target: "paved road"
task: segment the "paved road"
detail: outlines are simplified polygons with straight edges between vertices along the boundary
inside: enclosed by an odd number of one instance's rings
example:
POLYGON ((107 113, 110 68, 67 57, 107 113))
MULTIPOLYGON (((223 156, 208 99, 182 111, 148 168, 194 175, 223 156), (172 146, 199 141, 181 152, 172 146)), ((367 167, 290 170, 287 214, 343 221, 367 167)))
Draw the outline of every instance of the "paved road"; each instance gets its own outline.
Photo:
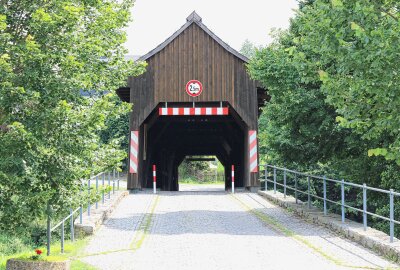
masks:
POLYGON ((261 269, 265 270, 284 269, 369 269, 398 268, 397 266, 354 243, 341 238, 325 229, 302 221, 284 210, 277 207, 255 194, 242 192, 231 195, 213 185, 207 192, 203 187, 186 186, 182 192, 162 192, 157 195, 146 192, 132 194, 124 199, 111 217, 91 241, 82 260, 100 269, 115 270, 148 269, 167 270, 192 269, 261 269))

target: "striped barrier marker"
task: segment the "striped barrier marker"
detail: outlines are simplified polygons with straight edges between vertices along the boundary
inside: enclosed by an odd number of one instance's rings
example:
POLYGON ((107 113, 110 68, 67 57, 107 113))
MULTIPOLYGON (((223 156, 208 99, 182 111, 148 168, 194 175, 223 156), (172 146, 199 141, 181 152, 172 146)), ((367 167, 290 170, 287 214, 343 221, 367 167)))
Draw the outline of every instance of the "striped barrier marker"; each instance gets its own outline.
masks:
POLYGON ((257 143, 257 132, 254 130, 250 130, 249 133, 249 160, 250 172, 254 172, 252 173, 258 172, 258 162, 257 143))
POLYGON ((234 193, 235 185, 235 178, 234 165, 231 166, 231 171, 232 185, 232 193, 234 193))
POLYGON ((153 193, 156 194, 156 165, 153 165, 153 193))
POLYGON ((132 173, 137 173, 138 163, 138 131, 131 131, 130 150, 130 168, 129 172, 132 173))
POLYGON ((159 115, 162 116, 199 116, 207 115, 216 116, 229 115, 229 111, 228 107, 215 107, 193 108, 176 108, 170 107, 168 108, 159 108, 159 115))

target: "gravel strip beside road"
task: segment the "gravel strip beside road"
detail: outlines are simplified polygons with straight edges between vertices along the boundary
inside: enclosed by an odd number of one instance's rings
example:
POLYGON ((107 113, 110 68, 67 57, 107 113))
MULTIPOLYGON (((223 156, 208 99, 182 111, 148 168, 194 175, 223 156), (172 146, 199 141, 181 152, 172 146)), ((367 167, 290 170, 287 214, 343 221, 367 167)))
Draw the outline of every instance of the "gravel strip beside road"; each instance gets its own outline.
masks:
POLYGON ((344 238, 321 226, 309 223, 305 221, 285 210, 275 205, 256 194, 250 193, 234 195, 239 199, 249 205, 253 209, 263 213, 270 218, 277 221, 283 226, 291 231, 298 237, 305 240, 308 244, 322 253, 333 259, 342 265, 366 268, 396 268, 398 266, 390 262, 371 251, 356 243, 344 238))
POLYGON ((92 238, 85 250, 85 254, 91 254, 119 250, 124 249, 128 249, 133 239, 138 226, 147 212, 148 212, 152 201, 153 201, 154 195, 150 193, 141 193, 137 194, 131 194, 122 200, 112 214, 112 216, 102 225, 97 233, 92 238))
MULTIPOLYGON (((264 200, 256 194, 246 193, 238 193, 233 196, 224 192, 186 192, 160 192, 158 205, 154 209, 149 226, 149 231, 138 249, 134 251, 115 252, 82 258, 82 260, 104 270, 165 269, 264 269, 349 269, 324 256, 298 240, 286 236, 260 219, 252 211, 261 211, 263 215, 267 214, 297 233, 328 254, 344 263, 355 267, 376 269, 382 267, 394 266, 380 257, 351 242, 344 240, 317 226, 306 223, 264 200)), ((111 246, 104 246, 104 242, 94 238, 88 251, 111 250, 127 246, 134 238, 135 233, 134 229, 140 222, 139 213, 153 209, 151 201, 154 197, 150 194, 130 194, 122 203, 112 217, 121 222, 114 232, 118 235, 114 240, 112 236, 107 239, 111 246), (103 242, 102 248, 95 247, 103 242)))

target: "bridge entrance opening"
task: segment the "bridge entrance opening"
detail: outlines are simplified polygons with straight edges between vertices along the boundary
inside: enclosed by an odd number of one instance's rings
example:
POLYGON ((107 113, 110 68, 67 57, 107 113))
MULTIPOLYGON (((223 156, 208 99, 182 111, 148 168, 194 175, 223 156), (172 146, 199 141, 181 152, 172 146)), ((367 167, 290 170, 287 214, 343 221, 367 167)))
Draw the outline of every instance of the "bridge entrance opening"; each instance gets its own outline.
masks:
POLYGON ((142 167, 144 172, 142 187, 152 188, 152 165, 155 164, 157 169, 157 186, 163 190, 179 191, 179 166, 190 157, 204 157, 215 156, 224 167, 222 179, 225 189, 231 189, 231 166, 235 164, 235 181, 237 187, 244 187, 244 178, 247 141, 247 128, 232 108, 226 103, 213 104, 209 103, 195 104, 194 112, 198 109, 198 115, 179 115, 179 111, 192 108, 194 104, 183 103, 169 104, 166 109, 161 103, 140 128, 143 135, 143 151, 139 151, 143 161, 142 167), (217 112, 217 108, 226 109, 226 114, 213 115, 213 111, 217 112), (172 114, 162 114, 164 109, 169 110, 172 114), (173 107, 177 109, 174 114, 173 107))
POLYGON ((225 43, 208 28, 197 13, 193 12, 188 16, 184 25, 158 46, 137 60, 147 62, 146 72, 136 77, 129 77, 126 85, 119 88, 117 93, 121 100, 134 104, 130 119, 130 135, 128 189, 152 188, 152 166, 156 165, 158 187, 164 190, 179 191, 179 166, 187 156, 216 156, 224 168, 224 189, 231 189, 231 166, 235 165, 235 186, 255 190, 259 189, 257 140, 258 118, 262 108, 269 97, 259 83, 251 78, 246 71, 247 58, 225 43))
POLYGON ((182 162, 179 166, 178 171, 178 183, 180 191, 223 191, 225 188, 225 168, 216 156, 186 156, 182 162))

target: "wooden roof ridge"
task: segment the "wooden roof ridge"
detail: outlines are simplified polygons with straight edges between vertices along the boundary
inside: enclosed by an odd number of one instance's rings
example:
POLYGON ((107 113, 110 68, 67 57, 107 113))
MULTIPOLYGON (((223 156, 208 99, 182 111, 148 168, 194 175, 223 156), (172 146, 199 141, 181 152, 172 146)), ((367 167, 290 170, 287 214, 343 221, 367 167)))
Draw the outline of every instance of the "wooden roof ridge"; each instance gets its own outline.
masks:
POLYGON ((146 54, 140 57, 137 61, 144 61, 151 57, 162 50, 178 36, 191 25, 194 23, 196 24, 210 36, 220 45, 226 50, 238 58, 247 63, 248 63, 249 59, 245 56, 231 47, 210 30, 209 28, 202 23, 202 18, 194 11, 186 18, 187 22, 183 26, 155 48, 146 54))

